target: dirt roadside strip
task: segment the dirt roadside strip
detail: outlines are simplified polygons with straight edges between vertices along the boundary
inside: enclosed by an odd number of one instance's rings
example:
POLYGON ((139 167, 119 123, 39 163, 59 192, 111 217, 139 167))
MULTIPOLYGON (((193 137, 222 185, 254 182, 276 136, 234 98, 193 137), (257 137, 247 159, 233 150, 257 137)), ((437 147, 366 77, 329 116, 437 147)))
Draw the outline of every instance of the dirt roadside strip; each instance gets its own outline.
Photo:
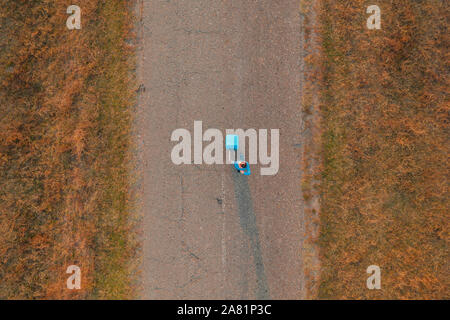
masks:
POLYGON ((303 201, 301 186, 301 158, 303 138, 301 134, 301 40, 302 34, 299 1, 272 2, 232 1, 142 1, 140 24, 141 45, 138 57, 138 78, 142 89, 139 97, 138 126, 136 135, 142 168, 143 257, 142 297, 152 299, 177 298, 181 299, 252 298, 290 299, 306 298, 304 271, 301 251, 304 233, 303 201), (192 129, 195 120, 202 120, 205 128, 217 128, 223 131, 230 128, 280 129, 280 169, 276 176, 259 176, 259 164, 252 169, 255 173, 248 178, 235 175, 228 165, 174 165, 169 155, 174 144, 170 140, 172 131, 179 128, 192 129))

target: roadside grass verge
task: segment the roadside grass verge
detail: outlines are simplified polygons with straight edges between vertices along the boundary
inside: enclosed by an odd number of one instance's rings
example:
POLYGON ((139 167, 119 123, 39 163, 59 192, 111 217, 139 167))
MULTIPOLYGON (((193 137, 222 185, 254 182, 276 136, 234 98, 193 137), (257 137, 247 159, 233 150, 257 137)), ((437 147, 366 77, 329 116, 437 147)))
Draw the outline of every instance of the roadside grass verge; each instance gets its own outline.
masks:
POLYGON ((0 298, 5 299, 109 299, 134 297, 133 270, 137 241, 133 235, 135 226, 129 197, 130 139, 131 108, 134 104, 131 74, 133 51, 125 42, 131 35, 132 22, 130 2, 123 0, 96 1, 80 0, 77 4, 82 9, 82 30, 70 30, 66 29, 66 8, 73 3, 69 1, 8 1, 3 4, 0 19, 3 32, 0 41, 0 254, 0 298), (82 273, 82 290, 67 290, 65 269, 70 265, 79 265, 82 273))
POLYGON ((320 233, 319 242, 321 249, 321 275, 318 297, 326 299, 449 299, 448 264, 449 259, 448 244, 448 114, 449 33, 448 28, 449 6, 443 1, 335 1, 323 0, 321 16, 323 51, 323 88, 321 96, 322 149, 320 233), (382 30, 367 30, 365 8, 376 3, 381 8, 382 30), (378 265, 381 269, 381 290, 368 290, 366 268, 371 265, 378 265))

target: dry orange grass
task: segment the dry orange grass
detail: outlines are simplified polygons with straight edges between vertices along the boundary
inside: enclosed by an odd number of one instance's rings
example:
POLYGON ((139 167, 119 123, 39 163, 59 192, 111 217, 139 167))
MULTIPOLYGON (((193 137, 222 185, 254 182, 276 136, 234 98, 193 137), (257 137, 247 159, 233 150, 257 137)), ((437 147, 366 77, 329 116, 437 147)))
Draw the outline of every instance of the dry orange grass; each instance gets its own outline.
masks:
POLYGON ((448 202, 448 126, 449 112, 448 89, 449 58, 448 54, 449 40, 448 19, 450 15, 448 2, 435 0, 423 1, 400 0, 396 1, 338 1, 324 0, 321 19, 323 41, 324 75, 321 113, 323 130, 322 140, 323 163, 321 193, 321 232, 320 237, 322 270, 319 297, 343 299, 449 299, 448 202), (373 3, 381 7, 382 30, 367 30, 365 9, 373 3), (382 290, 367 290, 366 285, 366 268, 373 264, 380 266, 382 290))
POLYGON ((69 31, 66 27, 66 8, 73 3, 69 1, 10 1, 3 2, 0 18, 2 33, 0 52, 0 253, 0 299, 44 298, 55 299, 80 298, 126 298, 132 295, 129 265, 135 250, 134 242, 127 235, 131 227, 128 199, 128 161, 126 156, 129 145, 130 105, 134 102, 128 85, 130 67, 127 57, 131 52, 125 43, 131 24, 127 0, 98 1, 81 0, 76 3, 82 8, 82 30, 69 31), (66 267, 72 264, 80 266, 82 271, 82 290, 66 290, 66 267))

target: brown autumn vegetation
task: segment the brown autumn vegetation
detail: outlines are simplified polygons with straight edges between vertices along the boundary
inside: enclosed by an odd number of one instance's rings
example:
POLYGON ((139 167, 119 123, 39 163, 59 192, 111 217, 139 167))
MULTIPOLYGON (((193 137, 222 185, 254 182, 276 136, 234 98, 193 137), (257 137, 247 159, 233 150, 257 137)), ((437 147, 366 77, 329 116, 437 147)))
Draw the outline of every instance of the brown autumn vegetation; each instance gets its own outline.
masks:
POLYGON ((4 0, 0 14, 0 242, 0 299, 130 298, 133 294, 131 271, 136 245, 128 232, 133 226, 128 193, 128 160, 130 113, 133 97, 130 87, 130 58, 132 51, 126 41, 130 35, 131 13, 127 0, 79 0, 76 4, 82 8, 82 30, 68 30, 66 26, 67 8, 72 1, 36 0, 4 0), (66 268, 73 264, 78 265, 82 272, 81 290, 68 290, 66 268))
POLYGON ((323 0, 321 10, 323 72, 321 101, 322 149, 320 232, 319 243, 321 247, 321 276, 318 297, 328 299, 449 299, 448 202, 448 131, 449 109, 448 92, 449 56, 448 52, 449 40, 448 19, 450 15, 448 2, 436 0, 421 1, 401 0, 396 1, 378 0, 374 1, 356 0, 323 0), (381 269, 381 290, 368 290, 366 286, 366 267, 377 264, 381 269), (368 30, 366 8, 374 3, 381 8, 381 30, 368 30))

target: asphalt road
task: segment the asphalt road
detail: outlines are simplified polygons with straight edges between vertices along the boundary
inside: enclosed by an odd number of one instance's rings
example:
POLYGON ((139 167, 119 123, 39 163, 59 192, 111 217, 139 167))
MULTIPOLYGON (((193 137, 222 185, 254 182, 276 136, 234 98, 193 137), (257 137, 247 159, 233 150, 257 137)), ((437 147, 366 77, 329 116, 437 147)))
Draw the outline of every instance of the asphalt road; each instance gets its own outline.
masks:
POLYGON ((139 101, 139 113, 136 130, 143 162, 142 173, 143 253, 142 268, 143 298, 152 299, 297 299, 306 297, 301 253, 303 226, 303 207, 300 184, 300 150, 297 146, 302 145, 300 108, 301 94, 301 54, 299 1, 252 1, 182 0, 144 1, 139 11, 140 17, 141 47, 138 58, 138 80, 142 83, 139 101), (169 154, 176 143, 170 141, 172 130, 185 127, 193 134, 194 120, 203 120, 203 133, 207 128, 228 129, 280 129, 280 168, 275 176, 260 176, 259 165, 253 165, 251 176, 240 175, 228 165, 174 165, 169 154))

